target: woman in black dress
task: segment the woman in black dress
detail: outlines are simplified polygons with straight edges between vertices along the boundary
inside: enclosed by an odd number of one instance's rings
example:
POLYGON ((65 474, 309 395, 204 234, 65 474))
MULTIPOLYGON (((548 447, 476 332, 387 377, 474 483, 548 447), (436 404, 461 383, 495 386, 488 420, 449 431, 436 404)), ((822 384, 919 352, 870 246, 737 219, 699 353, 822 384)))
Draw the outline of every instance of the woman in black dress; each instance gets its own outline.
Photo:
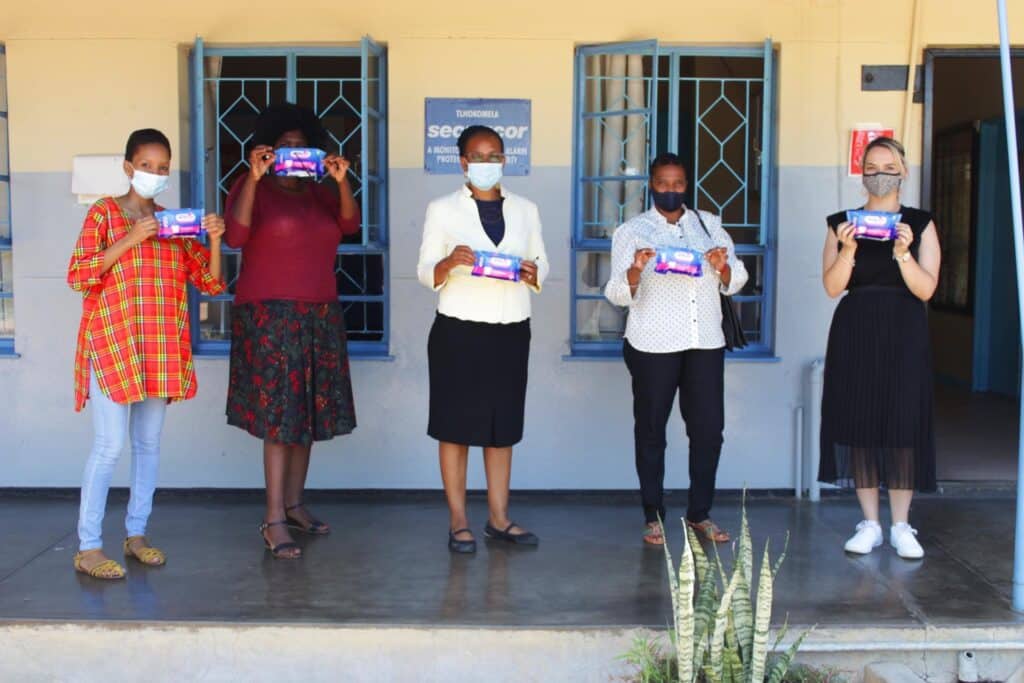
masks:
POLYGON ((864 518, 844 547, 848 552, 866 554, 882 544, 882 529, 879 523, 879 487, 888 489, 892 519, 890 542, 902 558, 919 560, 924 554, 908 519, 913 492, 935 490, 935 461, 931 354, 925 304, 935 292, 940 264, 940 249, 936 229, 929 212, 900 205, 899 191, 908 171, 902 145, 889 138, 878 138, 865 149, 863 181, 869 196, 864 209, 902 214, 897 240, 884 242, 857 239, 844 211, 829 217, 823 260, 825 290, 833 298, 847 292, 835 311, 828 340, 822 409, 820 481, 855 488, 864 518))

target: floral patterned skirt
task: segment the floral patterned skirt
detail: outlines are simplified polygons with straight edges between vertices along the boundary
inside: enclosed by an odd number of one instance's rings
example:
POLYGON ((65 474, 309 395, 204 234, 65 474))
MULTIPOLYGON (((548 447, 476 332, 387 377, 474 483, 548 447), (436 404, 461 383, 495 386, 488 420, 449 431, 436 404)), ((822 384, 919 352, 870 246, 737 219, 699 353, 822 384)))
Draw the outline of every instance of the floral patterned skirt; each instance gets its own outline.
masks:
POLYGON ((340 302, 318 303, 272 300, 235 305, 232 309, 232 338, 227 406, 227 422, 259 438, 276 443, 305 445, 352 432, 356 424, 343 310, 340 302))

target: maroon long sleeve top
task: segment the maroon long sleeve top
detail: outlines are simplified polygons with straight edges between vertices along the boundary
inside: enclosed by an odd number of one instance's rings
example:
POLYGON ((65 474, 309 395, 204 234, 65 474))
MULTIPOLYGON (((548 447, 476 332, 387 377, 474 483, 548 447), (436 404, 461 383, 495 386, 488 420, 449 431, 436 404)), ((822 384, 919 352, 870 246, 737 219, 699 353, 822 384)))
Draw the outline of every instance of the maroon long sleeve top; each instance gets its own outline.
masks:
POLYGON ((334 301, 338 297, 335 270, 337 248, 344 236, 357 233, 361 224, 358 212, 350 219, 341 218, 339 197, 321 184, 308 183, 302 192, 293 193, 281 188, 269 177, 257 183, 251 225, 244 225, 233 217, 233 206, 245 181, 244 175, 234 185, 226 201, 225 211, 226 227, 225 242, 229 247, 242 249, 241 271, 235 289, 235 302, 239 304, 270 300, 284 300, 320 303, 334 301))

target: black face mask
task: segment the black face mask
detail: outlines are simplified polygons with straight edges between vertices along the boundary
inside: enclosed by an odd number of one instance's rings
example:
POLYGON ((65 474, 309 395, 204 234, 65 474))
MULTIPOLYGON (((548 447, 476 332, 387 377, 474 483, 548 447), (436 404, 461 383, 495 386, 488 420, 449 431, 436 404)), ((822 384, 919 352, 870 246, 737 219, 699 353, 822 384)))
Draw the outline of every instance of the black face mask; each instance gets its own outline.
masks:
POLYGON ((656 207, 661 210, 669 213, 673 213, 681 209, 684 205, 685 192, 659 192, 651 190, 650 194, 653 202, 656 207))

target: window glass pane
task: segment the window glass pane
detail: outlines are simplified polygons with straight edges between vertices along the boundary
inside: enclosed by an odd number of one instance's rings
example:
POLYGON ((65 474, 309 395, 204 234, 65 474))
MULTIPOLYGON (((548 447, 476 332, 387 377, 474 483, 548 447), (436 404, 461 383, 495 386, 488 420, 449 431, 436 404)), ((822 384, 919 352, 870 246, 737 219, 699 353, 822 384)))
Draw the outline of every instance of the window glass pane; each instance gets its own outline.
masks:
POLYGON ((199 305, 199 316, 200 339, 204 341, 222 341, 229 340, 231 327, 230 319, 231 301, 200 301, 199 305))
POLYGON ((585 299, 576 301, 577 324, 576 335, 576 341, 619 341, 625 329, 626 311, 609 303, 603 299, 585 299))
POLYGON ((4 51, 0 50, 0 112, 8 112, 7 92, 6 69, 6 55, 4 51))
POLYGON ((764 256, 761 254, 742 254, 740 257, 745 266, 749 276, 748 280, 739 294, 743 296, 759 296, 765 294, 765 285, 764 256))
POLYGON ((339 254, 336 260, 336 271, 338 292, 342 298, 353 295, 360 296, 382 296, 384 292, 384 271, 383 254, 339 254))
POLYGON ((649 91, 652 72, 652 57, 633 54, 605 54, 588 56, 585 61, 586 74, 584 112, 616 111, 642 109, 648 106, 649 91))
POLYGON ((0 118, 0 175, 9 175, 10 171, 9 166, 9 154, 8 137, 7 120, 4 118, 0 118))
POLYGON ((629 219, 643 212, 646 208, 647 186, 646 180, 610 180, 597 182, 584 182, 581 188, 583 203, 583 237, 590 239, 610 239, 616 228, 629 219))
POLYGON ((13 298, 0 298, 0 337, 13 337, 15 333, 14 302, 13 298))
POLYGON ((745 301, 743 302, 733 302, 739 316, 741 325, 748 342, 752 344, 760 343, 762 340, 761 328, 762 330, 762 320, 763 302, 759 301, 745 301))
POLYGON ((594 252, 578 252, 576 256, 576 293, 587 295, 603 295, 604 287, 610 276, 611 257, 609 252, 594 252))
POLYGON ((10 212, 9 197, 10 199, 9 184, 7 181, 0 181, 0 242, 4 242, 11 239, 10 212))
POLYGON ((12 253, 10 250, 0 250, 0 294, 13 292, 13 282, 12 253))

